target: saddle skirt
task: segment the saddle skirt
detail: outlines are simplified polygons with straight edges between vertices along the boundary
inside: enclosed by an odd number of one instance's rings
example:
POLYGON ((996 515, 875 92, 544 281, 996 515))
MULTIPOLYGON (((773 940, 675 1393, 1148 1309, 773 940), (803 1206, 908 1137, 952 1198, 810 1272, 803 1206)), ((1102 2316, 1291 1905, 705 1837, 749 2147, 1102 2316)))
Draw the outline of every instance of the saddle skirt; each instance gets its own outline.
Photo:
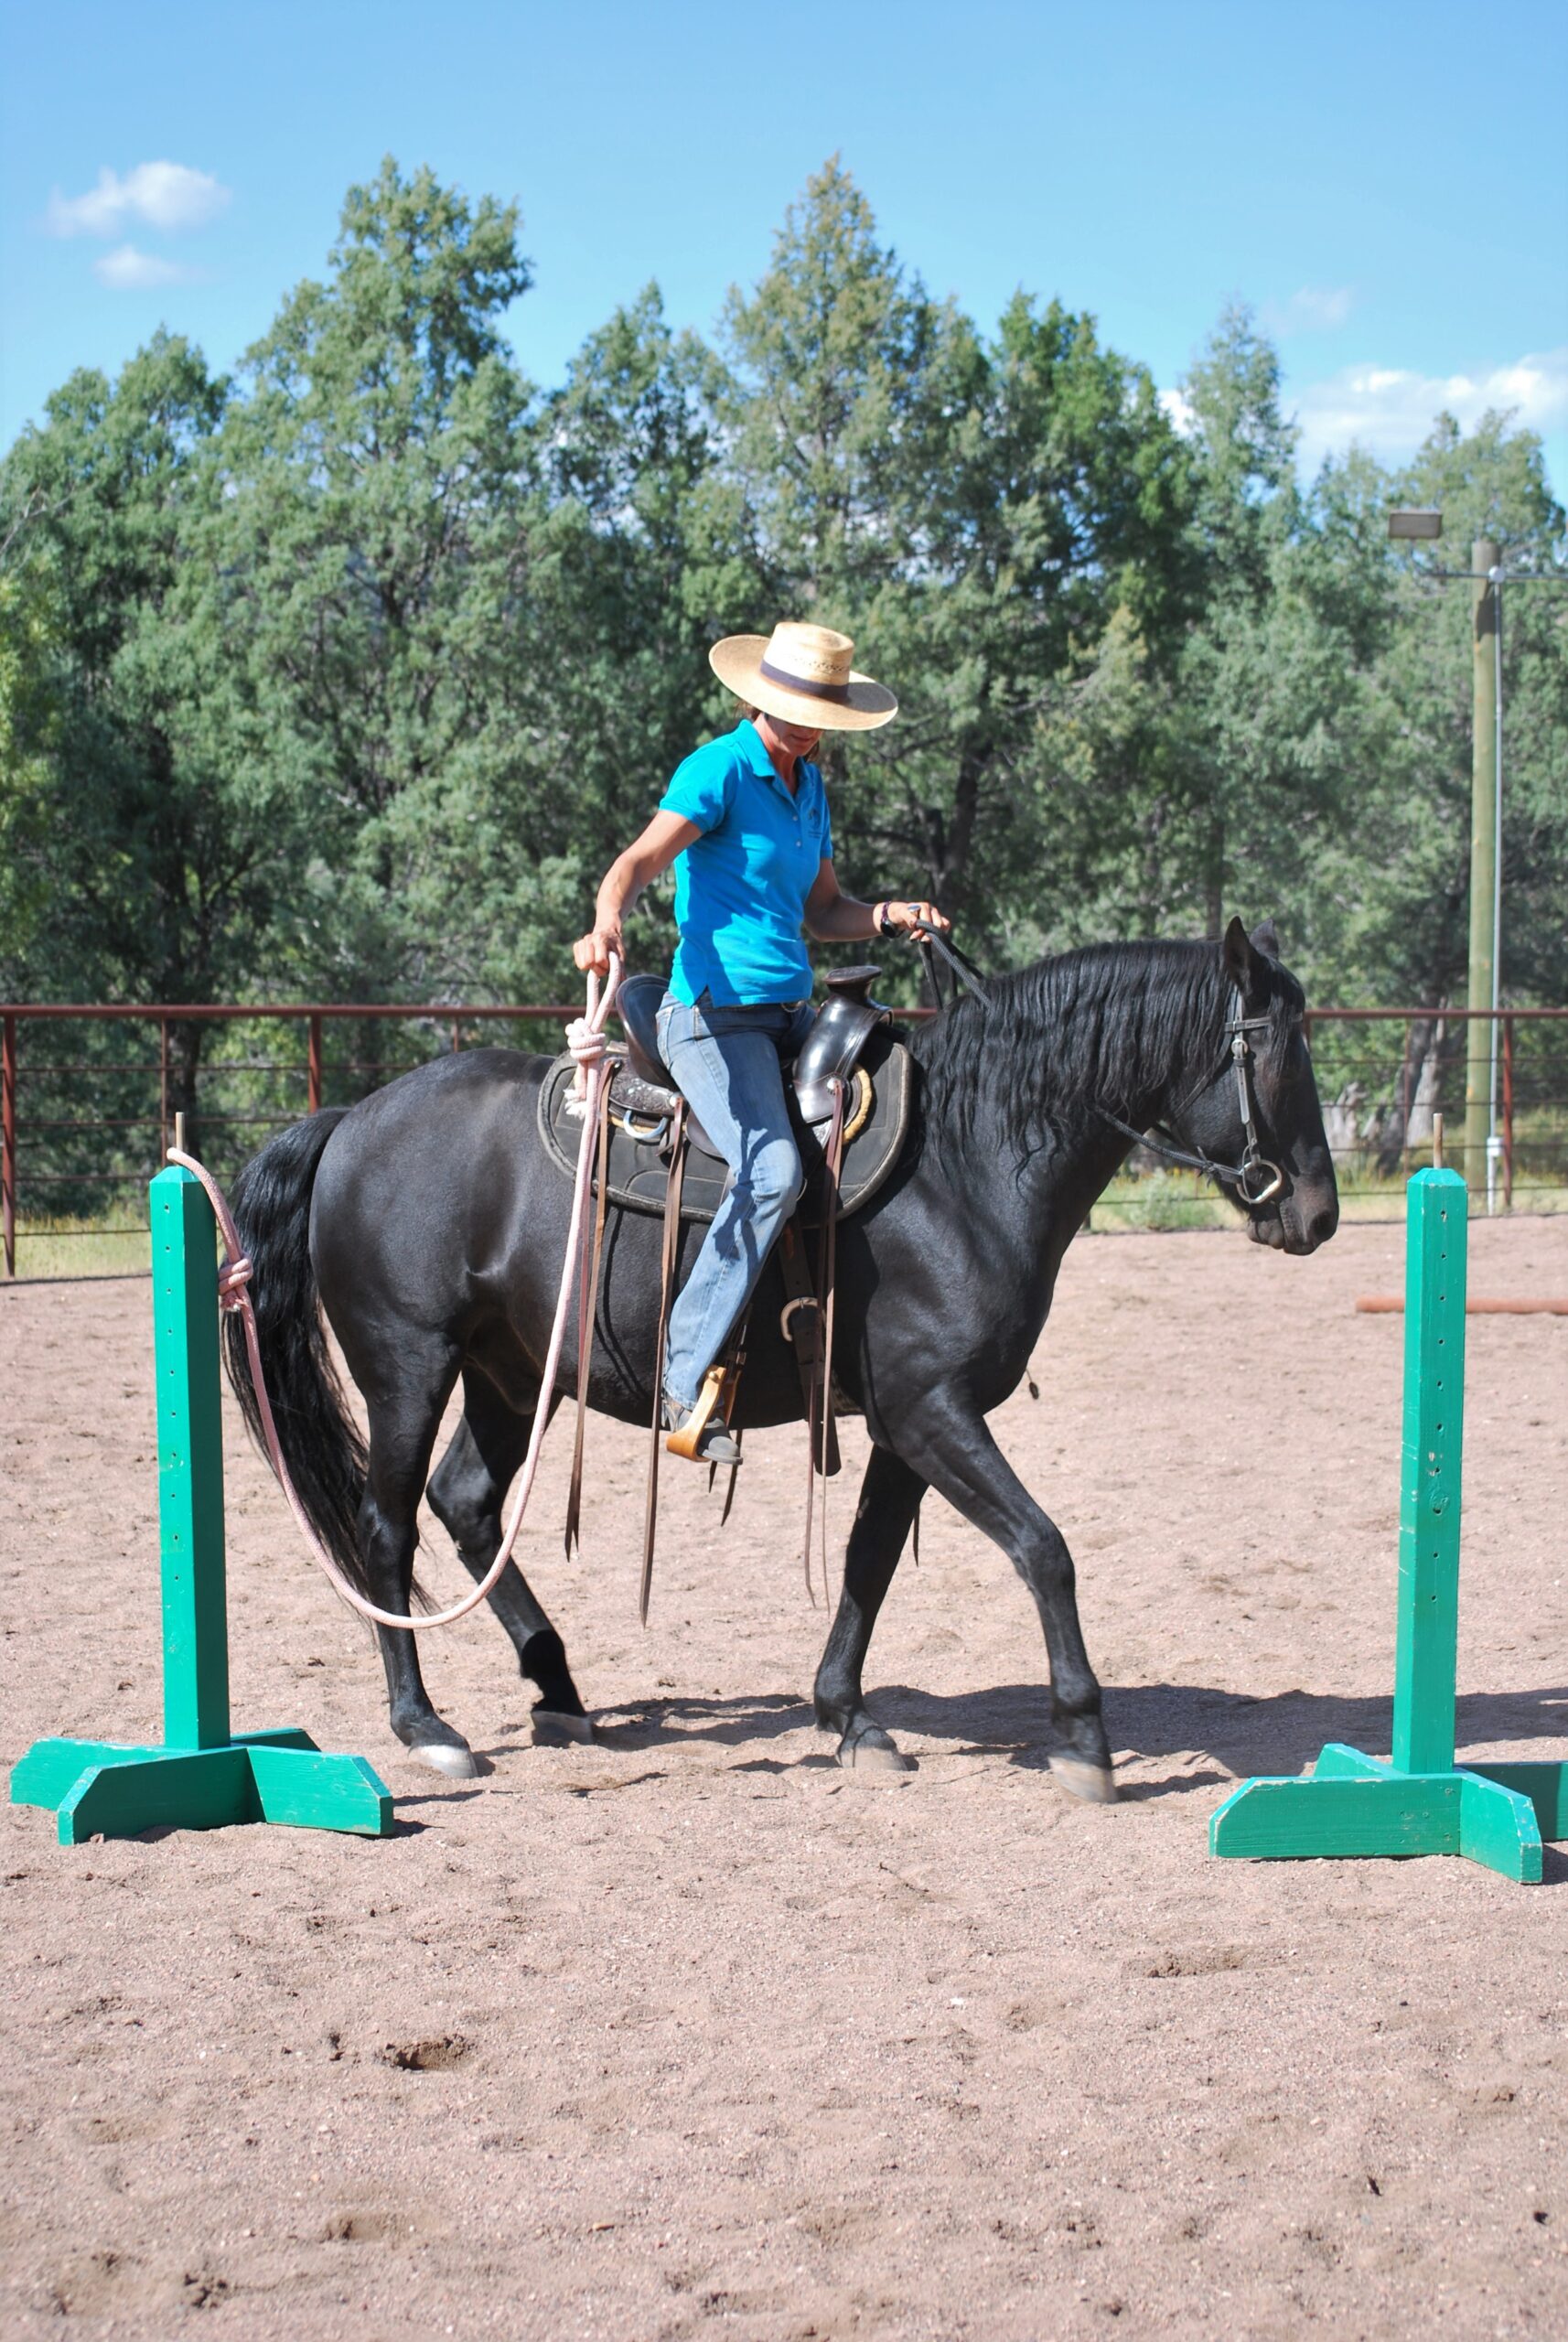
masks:
MULTIPOLYGON (((846 1217, 865 1206, 887 1180, 901 1156, 908 1130, 911 1083, 908 1049, 884 1026, 870 1034, 848 1079, 843 1155, 840 1179, 838 1217, 846 1217)), ((612 1083, 608 1175, 609 1200, 631 1210, 657 1216, 664 1210, 671 1155, 673 1095, 637 1074, 619 1063, 612 1083)), ((568 1111, 574 1090, 575 1062, 566 1054, 553 1061, 541 1087, 537 1120, 546 1153, 565 1179, 574 1179, 585 1125, 568 1111)), ((730 1183, 729 1167, 688 1111, 688 1146, 682 1200, 682 1220, 711 1221, 730 1183)), ((830 1116, 807 1120, 792 1083, 785 1086, 806 1182, 798 1211, 806 1226, 820 1225, 825 1202, 823 1172, 830 1116)), ((596 1150, 597 1133, 589 1132, 586 1143, 596 1150)))

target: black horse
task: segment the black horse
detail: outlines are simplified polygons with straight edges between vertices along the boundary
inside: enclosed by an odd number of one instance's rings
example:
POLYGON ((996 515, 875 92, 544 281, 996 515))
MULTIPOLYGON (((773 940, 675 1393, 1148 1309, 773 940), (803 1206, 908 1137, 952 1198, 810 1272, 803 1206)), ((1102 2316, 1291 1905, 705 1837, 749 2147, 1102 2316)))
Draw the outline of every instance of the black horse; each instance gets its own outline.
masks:
MULTIPOLYGON (((1068 1545, 1000 1453, 984 1418, 1020 1381, 1050 1306, 1060 1259, 1138 1133, 1161 1123, 1179 1145, 1235 1166, 1250 1134, 1284 1175, 1269 1200, 1238 1204, 1253 1240, 1291 1254, 1309 1254, 1336 1230, 1338 1198, 1303 1026, 1305 1002, 1265 924, 1251 940, 1235 919, 1221 944, 1155 942, 1082 949, 994 982, 990 1004, 964 998, 916 1037, 915 1125, 897 1175, 839 1234, 835 1377, 874 1442, 845 1555, 842 1593, 814 1688, 818 1724, 837 1733, 841 1763, 900 1767, 908 1762, 863 1703, 862 1675, 873 1628, 926 1488, 934 1488, 1006 1552, 1033 1595, 1046 1636, 1058 1777, 1079 1796, 1114 1795, 1101 1692, 1082 1639, 1068 1545), (1244 1017, 1250 1058, 1240 1090, 1230 1035, 1244 1017)), ((530 1434, 566 1239, 571 1191, 536 1134, 542 1058, 492 1047, 432 1061, 349 1109, 322 1112, 274 1138, 241 1175, 233 1205, 253 1280, 262 1351, 288 1466, 316 1526, 347 1575, 381 1607, 406 1612, 413 1587, 416 1516, 443 1409, 461 1375, 464 1418, 427 1488, 431 1505, 477 1578, 499 1552, 503 1502, 530 1434), (325 1340, 323 1309, 369 1412, 368 1452, 344 1412, 325 1340)), ((660 1275, 660 1221, 611 1207, 592 1356, 589 1403, 627 1423, 649 1419, 660 1275)), ((513 1564, 489 1597, 534 1685, 541 1729, 590 1736, 562 1640, 513 1564)), ((477 1770, 466 1741, 437 1714, 424 1691, 413 1634, 379 1628, 393 1733, 413 1753, 452 1777, 477 1770)), ((776 1329, 783 1295, 771 1262, 757 1300, 736 1420, 745 1427, 800 1419, 793 1356, 776 1329)), ((253 1431, 255 1409, 236 1320, 229 1321, 229 1370, 253 1431)), ((575 1390, 575 1334, 568 1330, 562 1382, 575 1390)))

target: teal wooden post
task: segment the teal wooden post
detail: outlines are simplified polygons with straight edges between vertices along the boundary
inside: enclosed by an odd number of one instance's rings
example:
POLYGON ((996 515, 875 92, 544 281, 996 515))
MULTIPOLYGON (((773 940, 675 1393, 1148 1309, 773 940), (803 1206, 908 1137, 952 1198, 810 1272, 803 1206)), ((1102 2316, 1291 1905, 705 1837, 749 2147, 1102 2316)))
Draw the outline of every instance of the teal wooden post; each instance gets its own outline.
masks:
POLYGON ((198 1749, 222 1746, 230 1740, 226 1580, 216 1270, 212 1209, 199 1182, 182 1167, 172 1166, 155 1177, 148 1188, 154 1308, 164 1659, 164 1730, 166 1746, 198 1749))
POLYGON ((1422 1173, 1411 1182, 1407 1200, 1405 1347, 1392 1762, 1403 1773, 1443 1773, 1454 1765, 1466 1317, 1467 1198, 1464 1181, 1451 1170, 1422 1173))
POLYGON ((12 1770, 10 1801, 54 1809, 61 1843, 80 1843, 95 1835, 131 1835, 153 1826, 202 1828, 254 1821, 281 1821, 381 1837, 392 1828, 392 1799, 373 1770, 359 1756, 320 1752, 307 1734, 294 1727, 231 1735, 227 1640, 221 1427, 218 1353, 215 1222, 206 1194, 189 1173, 172 1166, 152 1180, 149 1194, 152 1238, 164 1668, 165 1742, 156 1748, 53 1738, 37 1742, 12 1770))
POLYGON ((1417 1173, 1408 1187, 1403 1428, 1391 1763, 1335 1743, 1325 1746, 1308 1778, 1254 1778, 1240 1785, 1210 1817, 1209 1851, 1221 1857, 1283 1858, 1462 1854, 1522 1882, 1541 1879, 1543 1841, 1568 1837, 1568 1767, 1556 1761, 1455 1767, 1457 1606, 1462 1468, 1467 1198, 1464 1181, 1449 1170, 1417 1173))

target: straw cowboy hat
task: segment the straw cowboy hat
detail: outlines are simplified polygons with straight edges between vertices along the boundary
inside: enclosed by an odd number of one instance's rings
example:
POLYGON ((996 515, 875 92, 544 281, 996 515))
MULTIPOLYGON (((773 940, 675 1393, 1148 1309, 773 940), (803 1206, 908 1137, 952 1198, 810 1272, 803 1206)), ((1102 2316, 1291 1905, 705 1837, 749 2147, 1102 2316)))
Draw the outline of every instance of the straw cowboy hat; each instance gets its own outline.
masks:
POLYGON ((824 730, 869 730, 888 723, 897 711, 895 693, 852 668, 854 640, 833 629, 808 623, 779 622, 769 638, 743 634, 722 639, 709 650, 710 665, 724 685, 748 704, 785 722, 824 730))

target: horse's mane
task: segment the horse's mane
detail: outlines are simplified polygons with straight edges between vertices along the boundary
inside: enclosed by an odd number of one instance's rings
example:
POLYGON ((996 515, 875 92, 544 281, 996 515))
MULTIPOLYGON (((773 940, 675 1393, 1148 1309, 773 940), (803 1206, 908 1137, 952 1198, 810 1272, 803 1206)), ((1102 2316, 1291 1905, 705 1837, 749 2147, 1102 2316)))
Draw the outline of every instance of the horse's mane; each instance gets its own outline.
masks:
POLYGON ((1026 1157, 1084 1123, 1094 1102, 1126 1119, 1163 1088, 1177 1063, 1211 1049, 1218 1063, 1229 993, 1221 950, 1213 942, 1153 940, 1093 945, 1040 961, 1024 971, 988 981, 992 1009, 968 995, 923 1027, 914 1037, 912 1050, 922 1069, 924 1121, 928 1138, 940 1146, 981 1144, 1026 1157))

